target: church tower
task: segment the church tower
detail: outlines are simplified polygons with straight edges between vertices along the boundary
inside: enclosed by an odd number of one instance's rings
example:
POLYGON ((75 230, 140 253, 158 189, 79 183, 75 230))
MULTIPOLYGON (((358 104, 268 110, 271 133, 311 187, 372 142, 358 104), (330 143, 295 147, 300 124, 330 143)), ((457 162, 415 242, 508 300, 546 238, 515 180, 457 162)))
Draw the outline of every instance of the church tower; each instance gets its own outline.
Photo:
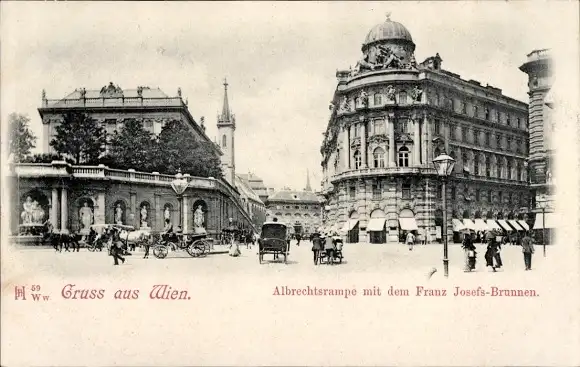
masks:
POLYGON ((309 170, 307 170, 306 184, 305 191, 310 191, 308 192, 312 191, 311 185, 310 183, 309 170))
POLYGON ((227 80, 224 79, 224 101, 221 115, 218 115, 218 121, 217 125, 218 129, 218 140, 219 146, 223 154, 221 158, 222 171, 227 182, 235 187, 235 117, 230 110, 228 98, 228 85, 227 80))

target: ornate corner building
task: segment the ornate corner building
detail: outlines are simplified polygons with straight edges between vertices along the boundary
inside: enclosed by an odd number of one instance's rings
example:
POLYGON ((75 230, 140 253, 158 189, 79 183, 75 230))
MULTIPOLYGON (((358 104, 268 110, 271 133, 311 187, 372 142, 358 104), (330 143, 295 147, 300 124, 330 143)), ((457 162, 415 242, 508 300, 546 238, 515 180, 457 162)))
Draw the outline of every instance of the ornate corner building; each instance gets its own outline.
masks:
POLYGON ((552 228, 556 225, 555 220, 552 214, 554 210, 554 185, 552 164, 554 157, 554 146, 552 142, 552 137, 555 127, 555 122, 552 116, 554 107, 550 92, 553 84, 553 60, 549 49, 533 50, 527 57, 527 61, 519 69, 528 75, 529 115, 530 122, 529 131, 529 152, 528 163, 530 182, 533 196, 532 209, 537 213, 533 229, 552 228), (541 214, 542 210, 549 214, 541 214))
MULTIPOLYGON (((397 242, 405 230, 416 230, 420 240, 432 241, 441 238, 443 222, 440 184, 432 163, 433 158, 444 152, 453 157, 457 163, 447 186, 448 218, 516 219, 528 220, 529 188, 527 181, 526 161, 528 149, 528 105, 503 95, 501 89, 472 80, 462 80, 459 75, 442 69, 442 59, 438 54, 418 64, 415 59, 415 46, 410 33, 402 24, 388 19, 370 30, 362 46, 363 57, 354 68, 336 73, 338 84, 330 107, 331 115, 322 145, 323 191, 326 201, 324 217, 326 226, 347 232, 349 242, 397 242)), ((452 221, 448 219, 447 234, 453 233, 452 221)))

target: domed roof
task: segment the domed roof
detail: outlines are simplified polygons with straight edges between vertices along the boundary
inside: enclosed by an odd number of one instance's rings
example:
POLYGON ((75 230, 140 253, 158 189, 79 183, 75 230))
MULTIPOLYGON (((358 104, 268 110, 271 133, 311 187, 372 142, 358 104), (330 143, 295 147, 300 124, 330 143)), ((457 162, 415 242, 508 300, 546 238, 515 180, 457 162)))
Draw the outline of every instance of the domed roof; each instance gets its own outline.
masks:
POLYGON ((383 23, 377 25, 372 28, 367 35, 364 42, 365 45, 371 43, 379 41, 390 40, 404 40, 408 41, 412 43, 413 41, 410 33, 401 23, 395 22, 390 20, 389 16, 387 16, 387 20, 383 23))

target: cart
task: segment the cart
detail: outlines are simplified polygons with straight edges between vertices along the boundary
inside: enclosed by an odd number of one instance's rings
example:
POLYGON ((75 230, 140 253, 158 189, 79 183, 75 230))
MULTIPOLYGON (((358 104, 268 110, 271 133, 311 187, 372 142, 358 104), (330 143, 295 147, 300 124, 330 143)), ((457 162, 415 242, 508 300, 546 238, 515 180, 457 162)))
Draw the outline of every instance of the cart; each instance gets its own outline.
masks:
POLYGON ((288 237, 288 229, 285 224, 278 222, 267 222, 263 224, 261 237, 258 241, 259 247, 259 260, 260 264, 263 262, 265 254, 272 254, 275 260, 279 259, 279 255, 284 255, 284 263, 287 263, 287 259, 289 255, 289 249, 290 249, 288 237))

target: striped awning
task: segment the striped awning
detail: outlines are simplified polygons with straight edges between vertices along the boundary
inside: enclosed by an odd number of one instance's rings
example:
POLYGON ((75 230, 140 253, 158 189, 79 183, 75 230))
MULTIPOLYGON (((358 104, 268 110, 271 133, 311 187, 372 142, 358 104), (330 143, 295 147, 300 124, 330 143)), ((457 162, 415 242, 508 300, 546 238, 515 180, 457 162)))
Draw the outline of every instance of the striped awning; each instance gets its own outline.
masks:
POLYGON ((513 230, 505 220, 501 219, 497 220, 497 221, 500 226, 507 231, 513 231, 513 230))
POLYGON ((489 219, 486 222, 489 228, 497 230, 502 230, 502 227, 499 226, 495 220, 489 219))
POLYGON ((524 230, 528 231, 530 229, 528 223, 523 220, 518 220, 518 225, 519 223, 521 227, 525 229, 524 230))
POLYGON ((509 224, 518 231, 523 231, 524 229, 518 224, 517 220, 508 220, 509 224))

